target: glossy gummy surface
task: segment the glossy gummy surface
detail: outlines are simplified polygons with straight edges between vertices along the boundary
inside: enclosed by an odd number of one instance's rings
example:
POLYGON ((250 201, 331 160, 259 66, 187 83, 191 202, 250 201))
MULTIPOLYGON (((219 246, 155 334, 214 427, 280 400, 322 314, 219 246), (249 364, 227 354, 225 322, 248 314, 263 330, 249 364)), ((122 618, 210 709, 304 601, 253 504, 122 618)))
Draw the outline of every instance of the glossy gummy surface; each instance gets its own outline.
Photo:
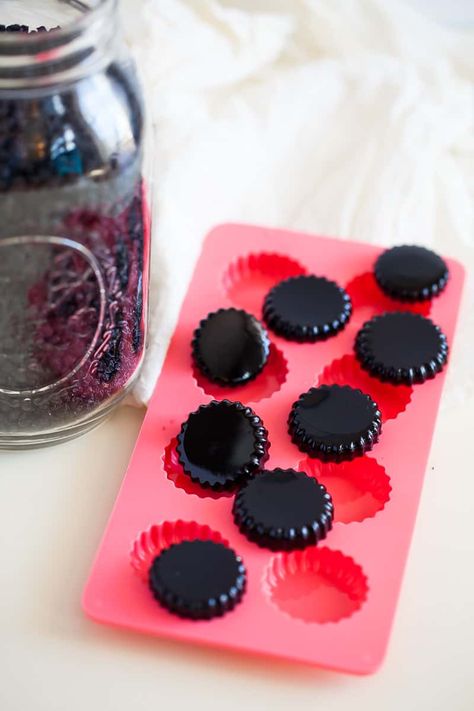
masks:
POLYGON ((246 408, 242 405, 225 400, 212 402, 201 407, 187 418, 178 437, 177 452, 185 473, 194 481, 205 487, 209 487, 218 490, 232 487, 249 477, 263 464, 269 446, 267 435, 261 421, 250 408, 246 408))
POLYGON ((333 515, 333 506, 331 496, 319 482, 302 471, 298 472, 292 469, 276 469, 271 471, 265 470, 243 485, 236 495, 233 510, 234 519, 241 532, 257 544, 272 550, 288 550, 304 548, 325 538, 332 527, 333 515))
POLYGON ((449 272, 446 264, 442 258, 434 252, 424 247, 411 245, 401 245, 387 250, 378 257, 374 269, 376 279, 379 286, 388 296, 404 301, 423 301, 438 295, 445 287, 448 280, 449 272))
POLYGON ((266 296, 263 308, 263 316, 269 328, 279 335, 290 340, 301 342, 312 342, 329 338, 344 328, 351 315, 352 309, 350 298, 346 292, 337 284, 332 281, 320 276, 309 275, 289 278, 275 285, 266 296))
POLYGON ((232 308, 218 310, 202 320, 194 335, 192 347, 194 360, 197 366, 207 378, 221 385, 228 386, 242 385, 254 379, 262 371, 268 360, 270 343, 266 332, 261 323, 253 316, 242 310, 232 308))
POLYGON ((381 414, 376 403, 366 394, 359 390, 346 385, 321 385, 302 394, 293 405, 288 422, 288 429, 293 441, 301 451, 322 459, 339 461, 361 455, 370 450, 377 441, 381 430, 381 414))
MULTIPOLYGON (((231 397, 252 408, 263 421, 271 443, 267 468, 306 469, 335 493, 335 524, 322 544, 299 551, 273 553, 249 541, 238 529, 232 517, 233 496, 199 496, 187 492, 168 477, 163 457, 190 412, 217 397, 198 386, 193 372, 190 345, 194 331, 204 315, 220 308, 238 307, 261 318, 264 295, 275 282, 296 273, 317 273, 344 286, 370 271, 382 249, 376 246, 254 226, 224 225, 214 229, 205 242, 169 350, 125 478, 94 563, 82 602, 88 615, 99 622, 152 635, 286 659, 359 674, 372 673, 380 666, 388 643, 412 533, 446 369, 411 392, 392 408, 387 406, 382 435, 370 454, 340 464, 313 459, 309 463, 287 435, 287 419, 293 402, 304 392, 324 382, 324 373, 335 381, 333 364, 346 357, 354 359, 354 341, 361 322, 357 308, 347 326, 333 338, 315 343, 295 343, 270 333, 272 344, 283 356, 289 370, 277 389, 268 390, 264 398, 255 390, 266 369, 249 385, 233 388, 231 397), (247 592, 241 604, 226 616, 207 622, 180 619, 159 606, 136 570, 163 538, 148 531, 173 530, 177 518, 189 523, 183 536, 213 529, 243 559, 247 572, 247 592)), ((445 291, 432 304, 430 318, 443 329, 451 346, 463 282, 462 266, 449 258, 450 279, 445 291)), ((351 367, 351 386, 363 389, 369 374, 351 367)), ((386 299, 379 289, 381 302, 373 305, 376 314, 386 299)), ((167 538, 174 542, 181 536, 171 533, 167 538)), ((377 379, 373 397, 383 384, 377 379)))
POLYGON ((166 549, 155 558, 150 568, 149 581, 151 591, 159 603, 179 616, 195 619, 209 619, 223 615, 232 610, 241 600, 245 590, 246 580, 245 567, 233 551, 224 544, 208 540, 194 540, 177 543, 166 549))
POLYGON ((441 329, 430 320, 418 314, 391 312, 375 318, 365 324, 356 337, 355 353, 363 368, 380 379, 396 383, 412 384, 425 382, 428 378, 434 378, 446 365, 448 354, 448 345, 447 340, 441 329))

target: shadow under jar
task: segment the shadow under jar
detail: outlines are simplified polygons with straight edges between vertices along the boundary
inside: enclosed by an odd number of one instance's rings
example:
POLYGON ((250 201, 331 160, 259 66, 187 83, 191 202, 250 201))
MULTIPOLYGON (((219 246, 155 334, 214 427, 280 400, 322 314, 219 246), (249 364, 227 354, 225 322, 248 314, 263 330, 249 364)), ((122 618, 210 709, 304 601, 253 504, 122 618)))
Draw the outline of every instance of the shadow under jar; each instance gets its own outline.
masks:
POLYGON ((85 432, 105 418, 131 388, 141 365, 145 348, 149 257, 150 226, 144 116, 141 93, 133 65, 120 40, 117 0, 80 1, 76 0, 9 0, 0 10, 0 447, 26 447, 58 442, 85 432))

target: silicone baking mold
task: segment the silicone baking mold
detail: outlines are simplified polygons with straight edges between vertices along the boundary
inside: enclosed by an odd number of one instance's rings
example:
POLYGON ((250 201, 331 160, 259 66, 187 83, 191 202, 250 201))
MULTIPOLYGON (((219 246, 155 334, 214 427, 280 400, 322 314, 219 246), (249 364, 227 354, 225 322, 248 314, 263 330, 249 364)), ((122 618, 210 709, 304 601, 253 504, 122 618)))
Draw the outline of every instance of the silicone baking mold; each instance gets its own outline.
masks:
POLYGON ((356 333, 366 318, 389 309, 422 311, 441 327, 451 347, 463 283, 463 268, 449 258, 450 279, 444 293, 421 306, 394 302, 379 290, 370 274, 381 247, 253 226, 223 225, 212 231, 205 242, 161 374, 84 593, 83 604, 86 613, 96 621, 149 634, 293 660, 359 674, 373 673, 382 661, 387 646, 409 548, 446 369, 425 384, 395 386, 376 381, 358 366, 353 350, 356 333), (233 494, 202 489, 181 472, 175 441, 189 413, 214 399, 229 398, 250 407, 262 419, 271 443, 266 468, 295 468, 317 478, 333 494, 335 509, 334 527, 324 542, 301 551, 273 553, 250 542, 240 533, 232 518, 233 494), (246 385, 222 389, 192 368, 191 339, 198 324, 207 314, 220 308, 244 308, 261 319, 265 295, 278 280, 304 273, 324 276, 347 288, 353 299, 353 315, 345 329, 329 340, 313 343, 292 343, 270 333, 272 343, 269 361, 259 377, 246 385), (248 590, 241 604, 224 617, 210 621, 182 620, 157 605, 144 580, 153 556, 170 544, 200 537, 227 543, 243 559, 248 575, 248 590), (309 459, 291 442, 286 423, 293 402, 310 387, 334 383, 359 388, 379 401, 383 423, 382 436, 369 454, 341 464, 309 459))

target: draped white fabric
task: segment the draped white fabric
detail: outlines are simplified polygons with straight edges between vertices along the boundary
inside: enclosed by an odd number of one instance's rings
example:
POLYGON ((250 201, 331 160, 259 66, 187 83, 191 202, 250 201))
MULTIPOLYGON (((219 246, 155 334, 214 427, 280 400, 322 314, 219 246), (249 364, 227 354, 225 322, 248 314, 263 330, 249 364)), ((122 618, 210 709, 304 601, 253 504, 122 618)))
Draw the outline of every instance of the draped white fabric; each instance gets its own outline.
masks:
MULTIPOLYGON (((135 392, 138 401, 147 402, 154 386, 203 237, 212 226, 223 221, 251 222, 390 245, 394 243, 423 243, 474 266, 474 233, 472 207, 473 166, 472 147, 474 43, 467 33, 440 27, 399 2, 388 0, 265 0, 239 3, 239 8, 216 0, 123 0, 126 34, 146 80, 149 105, 156 133, 156 217, 153 253, 151 332, 147 361, 135 392)), ((474 321, 467 308, 458 342, 456 374, 451 373, 447 405, 473 393, 472 352, 474 321)), ((472 303, 472 288, 466 298, 472 303)))

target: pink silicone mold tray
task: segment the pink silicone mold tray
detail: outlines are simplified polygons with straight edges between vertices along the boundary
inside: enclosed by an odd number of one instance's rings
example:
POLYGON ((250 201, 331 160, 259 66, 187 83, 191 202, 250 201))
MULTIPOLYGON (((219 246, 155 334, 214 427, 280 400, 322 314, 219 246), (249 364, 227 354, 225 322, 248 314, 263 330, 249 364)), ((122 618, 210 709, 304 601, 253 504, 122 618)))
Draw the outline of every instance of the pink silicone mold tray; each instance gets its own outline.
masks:
MULTIPOLYGON (((372 673, 382 661, 387 644, 409 547, 445 372, 419 386, 383 385, 360 369, 353 355, 354 338, 363 321, 378 312, 401 307, 378 291, 370 274, 379 247, 251 226, 227 225, 216 228, 206 240, 133 455, 86 587, 83 603, 86 613, 97 621, 150 634, 285 658, 355 673, 372 673), (210 494, 196 487, 180 469, 174 441, 187 414, 215 398, 238 400, 251 407, 264 420, 271 444, 267 468, 294 467, 317 477, 333 493, 336 524, 323 544, 292 553, 272 553, 249 542, 232 522, 232 495, 210 494), (272 350, 268 364, 256 381, 231 390, 210 384, 192 369, 190 344, 193 332, 202 317, 220 307, 241 306, 260 317, 264 295, 273 284, 285 277, 307 272, 325 276, 348 288, 355 308, 348 327, 332 339, 314 344, 290 343, 272 334, 272 350), (248 574, 248 588, 242 603, 231 613, 210 622, 178 619, 157 604, 145 583, 150 562, 161 549, 178 541, 198 537, 226 542, 244 559, 248 574), (286 420, 292 404, 302 392, 319 383, 347 383, 361 388, 378 400, 384 420, 380 441, 368 455, 340 465, 309 460, 290 442, 286 420)), ((451 277, 445 292, 430 304, 401 306, 427 314, 443 329, 451 346, 463 281, 462 266, 448 259, 451 277)))

